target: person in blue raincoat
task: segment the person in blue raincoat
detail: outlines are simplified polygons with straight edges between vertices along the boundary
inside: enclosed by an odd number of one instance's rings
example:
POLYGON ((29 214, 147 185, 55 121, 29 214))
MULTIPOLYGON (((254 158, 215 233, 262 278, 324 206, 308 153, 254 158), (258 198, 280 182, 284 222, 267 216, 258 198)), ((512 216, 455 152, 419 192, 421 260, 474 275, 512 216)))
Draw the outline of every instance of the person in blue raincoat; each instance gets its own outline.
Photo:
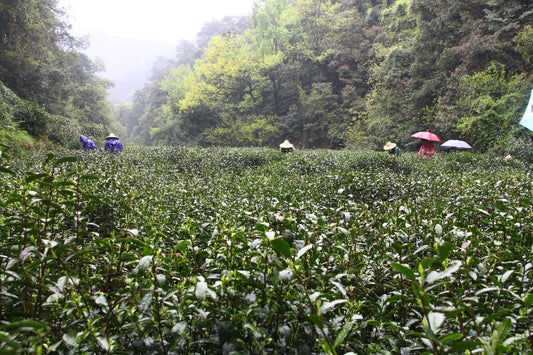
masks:
POLYGON ((123 144, 120 142, 119 137, 112 133, 110 133, 106 138, 106 143, 104 149, 109 152, 114 153, 121 152, 123 149, 123 144))
POLYGON ((96 146, 94 142, 87 137, 82 135, 80 135, 80 141, 82 145, 82 150, 92 150, 96 148, 96 146))

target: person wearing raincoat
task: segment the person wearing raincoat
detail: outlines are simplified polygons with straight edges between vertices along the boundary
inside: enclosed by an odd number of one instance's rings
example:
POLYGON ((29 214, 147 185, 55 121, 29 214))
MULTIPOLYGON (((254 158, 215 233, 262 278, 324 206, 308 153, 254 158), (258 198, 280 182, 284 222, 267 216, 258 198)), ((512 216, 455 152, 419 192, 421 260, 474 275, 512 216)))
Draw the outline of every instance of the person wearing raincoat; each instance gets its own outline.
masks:
POLYGON ((115 153, 122 152, 123 148, 123 144, 120 142, 119 137, 112 133, 110 133, 106 138, 106 143, 104 149, 109 152, 111 153, 115 153))
POLYGON ((82 135, 80 135, 80 142, 82 145, 82 150, 92 150, 96 148, 96 146, 94 142, 87 137, 82 135))
POLYGON ((421 139, 422 146, 421 147, 418 153, 418 157, 419 156, 427 158, 431 158, 434 155, 436 151, 434 146, 431 141, 425 139, 421 139))

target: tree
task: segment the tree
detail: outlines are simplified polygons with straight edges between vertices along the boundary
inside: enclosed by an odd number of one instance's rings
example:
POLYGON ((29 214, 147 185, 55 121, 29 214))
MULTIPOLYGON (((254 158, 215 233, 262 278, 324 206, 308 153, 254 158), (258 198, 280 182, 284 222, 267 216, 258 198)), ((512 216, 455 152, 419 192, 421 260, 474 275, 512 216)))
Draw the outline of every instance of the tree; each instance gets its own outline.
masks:
POLYGON ((260 73, 260 67, 261 63, 257 61, 257 57, 243 35, 229 35, 222 37, 214 37, 209 44, 204 57, 195 64, 194 74, 189 77, 186 83, 187 93, 185 97, 180 103, 180 108, 186 110, 199 105, 205 105, 211 107, 218 107, 222 111, 228 114, 233 114, 248 110, 262 98, 259 89, 265 79, 260 73))
POLYGON ((372 139, 375 147, 380 147, 385 136, 400 142, 408 137, 408 131, 412 129, 410 124, 418 111, 414 107, 413 102, 409 100, 410 86, 413 82, 409 71, 414 58, 413 48, 417 33, 417 21, 412 9, 410 0, 397 0, 388 8, 384 9, 382 21, 383 26, 386 30, 385 35, 377 38, 373 45, 373 50, 376 54, 376 63, 371 67, 369 80, 372 85, 372 89, 365 99, 368 122, 364 122, 368 129, 368 134, 372 139))
POLYGON ((243 17, 227 16, 219 20, 213 20, 205 23, 201 30, 196 36, 197 47, 202 49, 206 48, 213 37, 220 36, 225 36, 230 34, 241 35, 250 27, 250 18, 242 16, 243 17))
POLYGON ((376 134, 376 142, 385 137, 392 135, 399 139, 407 140, 412 130, 443 128, 447 130, 439 132, 443 137, 456 131, 453 121, 442 117, 435 119, 442 111, 436 106, 438 103, 451 105, 461 96, 453 92, 457 87, 454 78, 484 70, 491 61, 502 63, 510 72, 518 72, 523 68, 513 47, 512 40, 516 33, 533 15, 525 1, 516 0, 508 2, 498 0, 489 2, 478 0, 472 1, 434 0, 396 0, 393 4, 384 10, 382 23, 386 29, 387 37, 374 43, 374 48, 379 55, 378 60, 371 73, 372 92, 366 98, 369 120, 368 124, 369 134, 376 134), (447 99, 440 99, 445 95, 447 99))
POLYGON ((180 114, 179 101, 184 99, 186 94, 185 83, 186 78, 192 74, 192 70, 190 66, 186 65, 182 65, 174 68, 171 68, 163 78, 160 84, 162 92, 166 94, 166 102, 162 105, 158 116, 154 119, 153 126, 150 132, 151 139, 154 144, 162 145, 183 144, 188 143, 195 135, 194 130, 190 130, 183 124, 183 120, 180 114))
POLYGON ((256 46, 263 64, 262 68, 263 74, 269 78, 270 86, 264 86, 265 98, 272 103, 270 108, 265 107, 268 111, 272 112, 277 116, 281 115, 289 109, 284 103, 282 98, 287 96, 283 91, 285 82, 289 81, 291 77, 287 69, 292 66, 288 61, 288 53, 298 40, 303 34, 296 11, 286 0, 270 0, 266 1, 261 1, 254 4, 254 12, 252 16, 252 29, 250 33, 253 45, 256 46), (272 99, 268 100, 269 95, 272 99))
POLYGON ((304 35, 301 41, 297 45, 297 52, 302 55, 310 69, 315 71, 310 73, 310 77, 315 81, 319 82, 327 80, 327 60, 333 55, 334 51, 333 43, 335 43, 333 35, 337 27, 336 18, 335 14, 340 9, 340 4, 335 4, 328 0, 297 0, 295 8, 297 12, 303 31, 304 35))
POLYGON ((530 70, 533 65, 533 28, 529 25, 525 25, 518 33, 515 37, 514 40, 516 44, 516 48, 519 53, 521 53, 524 60, 529 66, 530 70))
POLYGON ((493 62, 486 70, 459 77, 457 88, 457 97, 452 108, 446 105, 442 105, 440 115, 447 114, 446 118, 454 120, 453 126, 460 137, 470 142, 473 147, 479 151, 486 151, 493 147, 502 146, 508 143, 512 136, 516 134, 519 128, 516 124, 523 111, 523 100, 529 95, 530 90, 520 74, 511 74, 506 71, 503 65, 493 62))
MULTIPOLYGON (((174 61, 175 73, 151 83, 150 91, 138 96, 142 102, 142 120, 139 126, 147 142, 162 144, 241 145, 266 143, 266 136, 276 133, 304 147, 338 148, 345 145, 381 148, 385 140, 395 140, 408 149, 417 143, 409 137, 414 131, 429 129, 450 138, 459 134, 472 134, 485 125, 494 133, 495 122, 515 133, 507 124, 516 105, 515 97, 508 92, 476 102, 478 108, 484 107, 486 116, 470 111, 468 120, 462 113, 473 108, 462 100, 466 89, 462 78, 479 74, 483 77, 519 90, 518 82, 526 82, 528 77, 515 75, 530 72, 533 65, 526 55, 531 53, 529 24, 533 19, 529 1, 437 0, 261 0, 255 3, 249 31, 231 30, 231 21, 216 22, 205 27, 201 36, 207 48, 184 45, 180 48, 186 55, 174 61), (492 62, 505 68, 504 79, 494 79, 495 75, 487 69, 492 62), (190 72, 180 74, 180 65, 189 65, 190 72)), ((509 137, 500 132, 501 140, 487 140, 489 145, 500 144, 509 137)), ((477 150, 490 149, 486 144, 476 143, 477 150)))
MULTIPOLYGON (((107 89, 112 83, 95 76, 104 66, 93 62, 85 55, 76 50, 85 46, 85 41, 72 37, 68 32, 69 26, 64 19, 65 13, 59 8, 56 0, 41 0, 23 1, 7 0, 0 3, 0 80, 22 98, 31 102, 42 111, 52 115, 25 116, 25 120, 20 121, 20 125, 40 136, 45 130, 30 127, 46 127, 49 123, 54 127, 63 123, 67 126, 72 119, 82 127, 93 124, 108 126, 113 122, 107 100, 107 89)), ((54 142, 62 144, 65 140, 57 138, 54 142)), ((54 132, 48 136, 58 137, 54 132)))
POLYGON ((273 117, 257 115, 250 115, 244 118, 240 118, 229 120, 224 120, 224 122, 216 127, 207 130, 205 139, 209 145, 222 146, 232 146, 245 147, 271 145, 276 144, 276 139, 278 135, 278 131, 274 124, 273 117))
POLYGON ((347 127, 348 120, 344 120, 341 108, 341 97, 333 93, 329 83, 316 83, 308 95, 303 95, 302 99, 303 129, 301 141, 308 147, 333 148, 340 148, 343 144, 343 134, 347 127))

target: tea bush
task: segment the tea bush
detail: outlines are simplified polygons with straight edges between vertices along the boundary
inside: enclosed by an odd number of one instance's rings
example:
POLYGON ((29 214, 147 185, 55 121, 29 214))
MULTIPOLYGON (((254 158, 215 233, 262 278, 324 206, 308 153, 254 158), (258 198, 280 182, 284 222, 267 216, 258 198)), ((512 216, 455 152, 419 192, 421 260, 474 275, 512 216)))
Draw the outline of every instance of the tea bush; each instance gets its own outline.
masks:
POLYGON ((160 354, 367 353, 525 353, 533 351, 532 168, 521 162, 460 153, 423 161, 407 153, 399 157, 373 152, 345 151, 297 151, 287 155, 268 149, 133 148, 115 156, 102 152, 66 152, 16 159, 2 153, 0 172, 0 229, 2 233, 0 263, 0 344, 6 353, 119 353, 160 354))

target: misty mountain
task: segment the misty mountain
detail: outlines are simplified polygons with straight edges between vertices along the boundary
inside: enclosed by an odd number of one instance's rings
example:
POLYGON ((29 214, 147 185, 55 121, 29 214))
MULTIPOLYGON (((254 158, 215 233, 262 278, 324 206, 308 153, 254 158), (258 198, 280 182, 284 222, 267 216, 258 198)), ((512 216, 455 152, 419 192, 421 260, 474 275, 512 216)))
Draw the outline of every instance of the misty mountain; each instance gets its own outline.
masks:
POLYGON ((105 72, 98 73, 98 76, 111 80, 116 85, 109 89, 110 94, 108 99, 114 104, 131 102, 135 91, 142 88, 149 79, 152 71, 152 68, 158 57, 170 58, 174 56, 175 46, 168 43, 139 39, 134 39, 114 37, 103 33, 91 33, 89 38, 90 46, 83 52, 94 60, 98 58, 105 63, 105 72))

